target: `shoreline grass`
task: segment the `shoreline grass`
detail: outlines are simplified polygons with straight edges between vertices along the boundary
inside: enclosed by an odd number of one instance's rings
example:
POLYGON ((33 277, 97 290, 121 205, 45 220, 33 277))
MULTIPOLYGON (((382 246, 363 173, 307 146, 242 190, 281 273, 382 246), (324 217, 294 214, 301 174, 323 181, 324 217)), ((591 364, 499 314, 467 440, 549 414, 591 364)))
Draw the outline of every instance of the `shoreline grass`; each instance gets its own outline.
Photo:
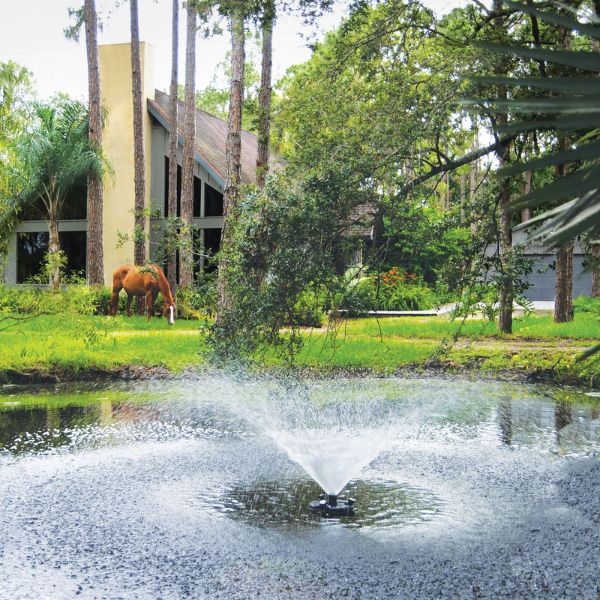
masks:
MULTIPOLYGON (((298 367, 321 369, 366 369, 388 375, 407 367, 418 369, 441 365, 450 370, 477 369, 489 374, 504 371, 534 372, 552 370, 556 380, 577 380, 595 385, 600 381, 600 359, 577 363, 577 357, 600 338, 600 322, 592 313, 578 312, 574 322, 555 325, 550 316, 528 316, 515 318, 515 333, 510 336, 499 335, 495 323, 471 320, 465 321, 458 336, 446 353, 440 353, 444 340, 449 340, 460 325, 445 317, 411 318, 405 317, 380 319, 364 318, 345 321, 332 335, 324 329, 304 331, 305 343, 296 360, 298 367)), ((36 370, 47 373, 66 371, 75 374, 93 369, 114 370, 127 366, 162 367, 174 373, 203 365, 201 354, 204 342, 198 321, 178 321, 172 327, 163 319, 154 319, 147 323, 143 317, 68 316, 44 315, 0 333, 0 372, 36 370)), ((265 367, 280 367, 284 362, 269 351, 262 361, 265 367)))

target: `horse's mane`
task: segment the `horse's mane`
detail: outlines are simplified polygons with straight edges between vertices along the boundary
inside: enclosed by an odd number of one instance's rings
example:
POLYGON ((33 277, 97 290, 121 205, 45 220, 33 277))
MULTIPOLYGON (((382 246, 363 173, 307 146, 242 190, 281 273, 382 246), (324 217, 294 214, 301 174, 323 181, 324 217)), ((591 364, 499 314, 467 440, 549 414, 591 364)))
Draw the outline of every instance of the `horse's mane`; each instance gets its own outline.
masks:
POLYGON ((158 284, 160 290, 163 297, 163 301, 167 302, 169 304, 175 304, 173 296, 172 296, 169 284, 161 268, 157 264, 152 266, 156 269, 157 274, 158 284))

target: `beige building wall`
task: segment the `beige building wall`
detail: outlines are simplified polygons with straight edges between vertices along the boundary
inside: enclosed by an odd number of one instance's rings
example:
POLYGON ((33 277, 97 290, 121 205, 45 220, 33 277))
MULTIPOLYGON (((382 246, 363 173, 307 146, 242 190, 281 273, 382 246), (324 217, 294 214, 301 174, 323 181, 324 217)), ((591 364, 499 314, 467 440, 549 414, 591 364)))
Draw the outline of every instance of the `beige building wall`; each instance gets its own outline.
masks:
MULTIPOLYGON (((134 227, 134 163, 133 140, 133 109, 130 43, 103 45, 99 46, 99 56, 102 100, 104 108, 107 112, 103 134, 103 149, 112 167, 113 175, 105 177, 104 188, 103 229, 105 283, 111 286, 113 270, 119 265, 133 262, 134 250, 132 238, 134 227), (130 240, 118 248, 120 233, 129 234, 130 240)), ((143 129, 145 156, 145 204, 147 208, 151 206, 151 153, 152 131, 151 118, 147 110, 147 98, 154 98, 154 74, 153 47, 141 41, 140 48, 142 73, 143 109, 143 129)), ((149 220, 146 227, 149 232, 149 220)))

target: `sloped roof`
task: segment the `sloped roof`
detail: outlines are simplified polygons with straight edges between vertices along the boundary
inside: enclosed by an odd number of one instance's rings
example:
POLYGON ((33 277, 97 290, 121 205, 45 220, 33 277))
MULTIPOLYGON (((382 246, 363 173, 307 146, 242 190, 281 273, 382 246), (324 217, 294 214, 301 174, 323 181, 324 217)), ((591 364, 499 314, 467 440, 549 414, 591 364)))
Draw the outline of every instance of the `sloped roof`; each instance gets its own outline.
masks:
MULTIPOLYGON (((196 152, 202 162, 224 182, 226 169, 226 160, 227 122, 203 110, 196 108, 196 152)), ((242 129, 241 171, 242 183, 247 184, 256 183, 256 161, 258 144, 256 135, 242 129)), ((151 113, 158 117, 163 125, 170 130, 169 109, 170 95, 159 90, 155 90, 155 100, 148 99, 148 106, 151 113)), ((180 115, 178 121, 178 135, 183 137, 183 119, 180 115)), ((184 110, 183 102, 178 101, 178 114, 183 115, 184 110)), ((271 156, 270 164, 274 165, 277 161, 271 156)))

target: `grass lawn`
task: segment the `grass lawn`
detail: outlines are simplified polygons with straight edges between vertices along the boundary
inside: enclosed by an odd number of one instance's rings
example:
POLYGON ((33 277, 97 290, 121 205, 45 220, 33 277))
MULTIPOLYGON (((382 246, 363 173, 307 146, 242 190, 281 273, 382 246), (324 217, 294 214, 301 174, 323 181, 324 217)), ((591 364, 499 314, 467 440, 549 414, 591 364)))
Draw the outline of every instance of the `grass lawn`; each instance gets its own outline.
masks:
MULTIPOLYGON (((446 368, 460 370, 466 366, 490 372, 510 370, 529 371, 553 369, 557 379, 565 378, 586 381, 600 380, 600 360, 575 363, 576 356, 600 339, 600 321, 589 313, 578 311, 573 322, 559 325, 553 324, 551 316, 531 316, 516 318, 513 336, 500 336, 495 324, 479 320, 468 320, 461 326, 460 335, 447 352, 439 354, 445 340, 449 341, 460 325, 444 316, 420 318, 408 317, 379 319, 368 318, 347 320, 333 334, 324 328, 304 331, 305 343, 298 358, 298 365, 313 368, 366 368, 389 374, 406 365, 418 366, 437 356, 446 368)), ((178 321, 172 327, 163 319, 154 319, 148 324, 143 317, 104 317, 100 316, 74 317, 49 315, 40 317, 0 333, 0 371, 38 369, 45 371, 60 369, 75 372, 90 368, 111 369, 126 365, 164 366, 175 373, 188 366, 200 366, 203 341, 198 322, 178 321)), ((281 360, 269 354, 264 361, 272 365, 281 364, 281 360)))

